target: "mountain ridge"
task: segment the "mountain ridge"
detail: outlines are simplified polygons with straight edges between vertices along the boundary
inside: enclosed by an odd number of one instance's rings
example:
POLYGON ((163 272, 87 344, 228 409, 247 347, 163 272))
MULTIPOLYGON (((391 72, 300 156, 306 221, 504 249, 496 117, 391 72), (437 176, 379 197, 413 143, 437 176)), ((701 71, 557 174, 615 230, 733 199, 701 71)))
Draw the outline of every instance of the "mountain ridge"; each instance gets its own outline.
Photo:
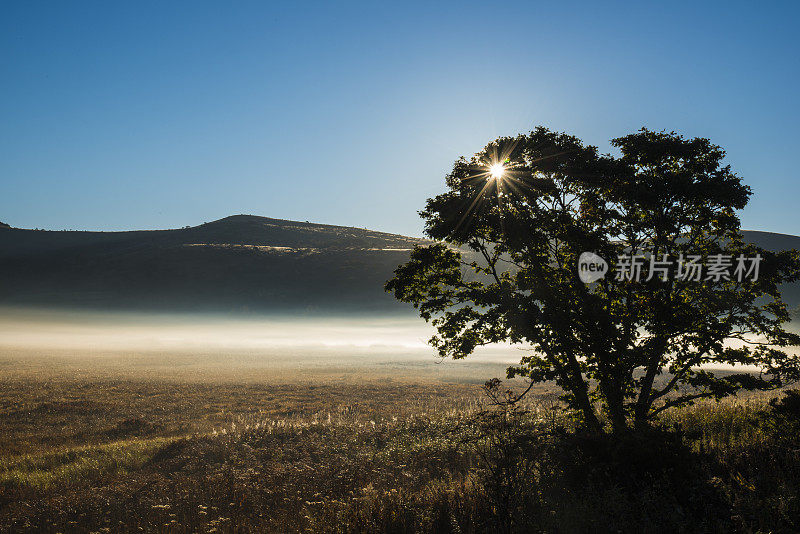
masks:
MULTIPOLYGON (((174 232, 183 232, 234 224, 247 224, 260 223, 268 225, 290 225, 303 228, 335 229, 340 230, 361 232, 400 239, 426 241, 424 238, 417 238, 394 233, 349 226, 287 219, 280 219, 257 215, 247 214, 234 214, 215 220, 198 224, 194 226, 187 226, 179 228, 155 229, 112 230, 108 231, 100 230, 51 230, 20 228, 0 222, 0 229, 27 232, 39 232, 63 234, 86 234, 115 235, 122 236, 136 234, 174 232)), ((746 235, 753 235, 768 236, 773 239, 780 240, 785 239, 800 242, 800 236, 776 232, 757 230, 741 230, 746 235)))
POLYGON ((139 230, 120 232, 58 231, 0 229, 0 305, 19 305, 161 310, 322 310, 401 311, 410 309, 384 292, 383 285, 397 266, 405 261, 414 245, 425 240, 359 228, 267 218, 249 215, 236 215, 192 227, 166 230, 139 230))
POLYGON ((0 257, 75 247, 101 245, 116 245, 138 240, 154 244, 187 244, 193 242, 224 244, 286 246, 359 247, 372 247, 387 248, 400 246, 405 247, 426 240, 384 232, 344 226, 286 220, 250 215, 234 215, 195 226, 174 229, 110 231, 38 230, 15 228, 2 228, 0 232, 0 257))
MULTIPOLYGON (((58 231, 0 228, 0 305, 20 305, 118 309, 161 310, 271 311, 308 310, 387 312, 411 312, 411 308, 383 292, 383 285, 397 266, 405 262, 414 245, 431 241, 361 228, 277 219, 241 214, 181 229, 123 231, 119 232, 58 231)), ((745 238, 771 250, 800 248, 800 236, 758 231, 743 231, 745 238)), ((784 292, 791 307, 800 305, 800 284, 787 286, 784 292)))

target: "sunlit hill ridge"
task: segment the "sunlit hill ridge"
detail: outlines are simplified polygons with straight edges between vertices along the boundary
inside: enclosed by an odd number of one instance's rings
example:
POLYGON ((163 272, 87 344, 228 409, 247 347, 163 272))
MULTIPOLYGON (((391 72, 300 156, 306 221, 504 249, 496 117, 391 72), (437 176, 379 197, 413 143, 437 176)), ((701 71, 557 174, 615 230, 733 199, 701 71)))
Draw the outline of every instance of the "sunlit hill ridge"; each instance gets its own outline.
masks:
MULTIPOLYGON (((408 306, 397 302, 382 289, 394 268, 405 261, 414 245, 425 240, 359 228, 283 220, 247 215, 237 215, 183 229, 119 232, 51 231, 20 229, 0 224, 0 305, 63 306, 109 309, 236 311, 317 311, 410 312, 408 306)), ((770 249, 800 248, 800 237, 773 233, 745 231, 745 238, 770 249)), ((797 286, 785 288, 786 300, 793 309, 800 304, 800 290, 797 286)))

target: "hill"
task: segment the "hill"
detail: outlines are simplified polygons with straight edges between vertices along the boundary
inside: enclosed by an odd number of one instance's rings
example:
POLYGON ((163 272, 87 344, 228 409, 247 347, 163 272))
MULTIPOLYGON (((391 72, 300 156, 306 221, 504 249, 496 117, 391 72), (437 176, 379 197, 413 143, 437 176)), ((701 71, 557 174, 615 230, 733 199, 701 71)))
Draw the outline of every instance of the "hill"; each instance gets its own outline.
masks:
MULTIPOLYGON (((409 312, 409 307, 396 301, 381 288, 396 266, 404 262, 413 246, 425 240, 358 228, 283 220, 247 215, 236 215, 193 227, 168 230, 109 232, 25 230, 0 225, 0 305, 24 305, 121 309, 223 311, 294 311, 409 312)), ((771 250, 800 248, 800 237, 775 233, 746 231, 745 238, 771 250)), ((785 288, 786 299, 793 309, 800 305, 800 285, 785 288)))
POLYGON ((407 309, 382 291, 382 286, 394 268, 406 259, 411 248, 422 240, 365 229, 281 220, 245 215, 237 215, 194 227, 170 230, 118 232, 89 232, 0 229, 0 304, 44 305, 134 309, 233 310, 285 310, 344 309, 350 311, 400 311, 407 309))
POLYGON ((358 228, 274 219, 249 215, 235 215, 197 226, 179 229, 161 230, 113 232, 28 230, 7 227, 0 235, 0 258, 5 257, 51 252, 61 250, 104 246, 113 248, 145 245, 158 246, 170 246, 194 244, 235 245, 252 245, 300 248, 408 248, 420 240, 398 235, 372 231, 358 228))

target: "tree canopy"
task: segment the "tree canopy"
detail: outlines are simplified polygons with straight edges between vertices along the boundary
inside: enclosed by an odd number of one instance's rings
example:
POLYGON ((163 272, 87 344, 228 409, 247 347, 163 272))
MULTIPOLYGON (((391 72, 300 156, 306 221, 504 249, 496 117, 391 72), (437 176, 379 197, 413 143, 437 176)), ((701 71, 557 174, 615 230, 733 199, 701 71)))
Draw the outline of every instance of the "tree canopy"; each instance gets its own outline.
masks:
POLYGON ((647 425, 660 411, 706 397, 721 398, 742 389, 773 389, 800 376, 800 361, 787 348, 800 344, 800 337, 784 328, 791 316, 780 296, 779 285, 800 278, 800 256, 797 251, 770 252, 743 241, 738 213, 748 202, 752 190, 723 161, 726 153, 707 139, 643 130, 611 141, 619 156, 601 154, 575 137, 540 127, 528 134, 496 139, 474 156, 457 160, 446 178, 447 191, 429 200, 421 214, 434 244, 416 247, 385 287, 399 299, 413 304, 438 332, 430 341, 443 357, 464 358, 482 345, 507 341, 530 349, 507 376, 525 376, 535 382, 553 380, 565 390, 564 398, 591 430, 601 431, 608 426, 615 431, 647 425), (609 262, 609 273, 590 284, 580 280, 577 261, 585 251, 609 262), (734 364, 739 372, 715 373, 708 364, 734 364), (706 273, 688 268, 706 265, 706 273))

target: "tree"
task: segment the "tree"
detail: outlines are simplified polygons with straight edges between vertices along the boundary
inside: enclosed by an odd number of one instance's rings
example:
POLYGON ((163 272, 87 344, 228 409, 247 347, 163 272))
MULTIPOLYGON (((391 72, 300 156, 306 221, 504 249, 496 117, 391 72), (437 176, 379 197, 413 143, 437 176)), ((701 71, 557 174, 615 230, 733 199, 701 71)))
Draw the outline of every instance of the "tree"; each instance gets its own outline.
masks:
POLYGON ((659 412, 706 397, 721 398, 744 389, 773 389, 800 376, 798 359, 784 349, 800 343, 800 337, 783 328, 790 317, 778 287, 800 277, 800 256, 797 251, 771 252, 744 242, 737 213, 747 203, 752 191, 722 162, 726 152, 706 139, 645 130, 611 141, 621 156, 602 155, 575 137, 539 128, 526 135, 498 138, 473 157, 459 159, 446 179, 448 191, 429 200, 421 213, 433 244, 416 247, 385 287, 399 299, 413 304, 438 332, 430 341, 442 357, 464 358, 481 345, 500 342, 523 344, 530 349, 508 376, 524 376, 535 382, 554 380, 564 391, 564 398, 588 428, 596 432, 646 426, 659 412), (606 277, 588 285, 580 280, 577 263, 582 252, 592 252, 612 264, 606 277), (741 277, 708 267, 709 275, 686 277, 688 267, 700 265, 698 255, 705 263, 748 263, 749 276, 741 277), (714 373, 706 364, 749 365, 760 372, 714 373), (651 268, 637 281, 625 260, 651 268))

